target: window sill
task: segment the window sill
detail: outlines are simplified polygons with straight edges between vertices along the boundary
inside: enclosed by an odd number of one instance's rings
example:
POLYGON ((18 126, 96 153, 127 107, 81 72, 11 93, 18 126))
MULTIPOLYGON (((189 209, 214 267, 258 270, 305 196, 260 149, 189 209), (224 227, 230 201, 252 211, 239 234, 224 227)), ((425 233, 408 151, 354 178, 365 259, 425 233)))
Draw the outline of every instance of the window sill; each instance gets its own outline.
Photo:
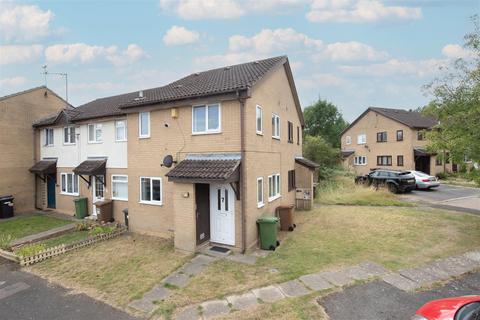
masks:
POLYGON ((127 142, 127 140, 115 140, 115 142, 127 142))
POLYGON ((192 132, 191 136, 192 135, 204 135, 219 134, 223 132, 221 131, 207 131, 203 132, 192 132))
POLYGON ((263 136, 263 132, 256 131, 258 132, 255 133, 259 136, 263 136))
POLYGON ((123 201, 128 202, 128 199, 122 198, 116 198, 112 197, 111 200, 119 201, 123 201))
POLYGON ((282 197, 280 196, 282 195, 278 195, 274 197, 268 199, 268 202, 272 202, 282 197))
POLYGON ((54 147, 54 145, 52 144, 50 145, 43 145, 43 147, 50 148, 50 147, 54 147))
POLYGON ((257 203, 257 208, 261 208, 265 206, 265 203, 261 202, 263 203, 257 203))
POLYGON ((354 164, 354 166, 365 166, 368 164, 354 164))
POLYGON ((157 206, 161 206, 164 204, 161 202, 155 202, 143 201, 139 201, 139 204, 152 205, 157 206))
POLYGON ((142 139, 148 139, 152 136, 148 135, 150 136, 140 136, 137 138, 142 139))
POLYGON ((79 196, 79 193, 69 193, 61 192, 60 195, 71 196, 75 197, 79 196))
POLYGON ((63 143, 64 146, 74 146, 77 144, 75 143, 63 143))
POLYGON ((88 141, 88 144, 101 144, 104 142, 102 141, 88 141))
POLYGON ((280 137, 272 136, 272 139, 280 141, 280 137))
POLYGON ((365 145, 367 143, 365 142, 363 143, 357 143, 357 145, 365 145))

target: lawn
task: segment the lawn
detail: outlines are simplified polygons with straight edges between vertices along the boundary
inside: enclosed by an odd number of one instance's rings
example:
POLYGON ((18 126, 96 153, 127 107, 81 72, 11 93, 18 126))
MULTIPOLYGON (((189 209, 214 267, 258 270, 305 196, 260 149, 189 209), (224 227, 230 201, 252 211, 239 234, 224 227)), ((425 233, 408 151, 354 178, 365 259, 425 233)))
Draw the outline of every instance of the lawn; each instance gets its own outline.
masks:
POLYGON ((52 281, 57 282, 118 307, 125 307, 131 301, 142 296, 162 279, 184 263, 189 257, 185 255, 175 253, 172 241, 141 235, 123 235, 116 238, 106 241, 50 259, 30 267, 27 270, 40 275, 52 281))
POLYGON ((412 206, 412 204, 405 202, 399 200, 396 195, 383 188, 376 190, 372 187, 361 185, 356 185, 354 182, 354 176, 343 174, 321 182, 318 189, 317 202, 323 204, 352 205, 388 206, 412 206))
POLYGON ((48 216, 41 214, 34 214, 36 215, 21 216, 17 218, 5 221, 0 222, 0 234, 9 234, 15 239, 45 231, 68 224, 72 223, 71 221, 60 219, 54 217, 48 216))
POLYGON ((181 306, 199 302, 209 299, 224 297, 229 294, 242 292, 252 288, 293 279, 302 275, 343 266, 353 265, 366 261, 372 261, 393 270, 423 264, 438 258, 461 253, 480 246, 480 218, 472 215, 417 208, 330 206, 326 206, 307 212, 297 212, 298 227, 295 232, 289 234, 278 249, 267 257, 258 261, 255 266, 243 265, 225 260, 221 260, 211 265, 193 280, 186 288, 178 290, 166 303, 181 306))

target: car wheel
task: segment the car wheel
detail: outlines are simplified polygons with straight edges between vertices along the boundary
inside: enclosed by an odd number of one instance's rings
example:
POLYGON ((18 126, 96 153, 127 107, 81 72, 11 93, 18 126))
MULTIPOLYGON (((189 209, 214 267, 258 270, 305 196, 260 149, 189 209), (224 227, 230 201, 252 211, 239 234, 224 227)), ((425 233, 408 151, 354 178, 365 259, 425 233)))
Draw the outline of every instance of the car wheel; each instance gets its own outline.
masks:
POLYGON ((388 186, 388 190, 391 192, 396 194, 397 192, 398 194, 398 188, 395 184, 391 183, 389 183, 388 186))

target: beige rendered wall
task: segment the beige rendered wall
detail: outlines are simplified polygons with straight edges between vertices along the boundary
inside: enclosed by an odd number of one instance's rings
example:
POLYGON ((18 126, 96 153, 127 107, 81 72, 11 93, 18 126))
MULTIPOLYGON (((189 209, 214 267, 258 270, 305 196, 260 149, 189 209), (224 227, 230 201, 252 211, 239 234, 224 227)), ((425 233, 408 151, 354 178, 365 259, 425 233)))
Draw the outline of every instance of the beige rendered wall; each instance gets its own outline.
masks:
MULTIPOLYGON (((189 153, 205 153, 240 152, 240 109, 238 101, 221 101, 221 128, 221 133, 197 135, 192 134, 192 105, 177 107, 179 118, 171 118, 171 108, 155 110, 155 106, 141 111, 150 111, 151 134, 150 138, 140 139, 138 135, 138 113, 128 114, 128 165, 129 187, 129 213, 131 230, 133 231, 164 236, 171 236, 175 230, 182 230, 176 233, 176 244, 187 251, 195 242, 195 204, 194 185, 169 182, 165 175, 172 169, 161 166, 164 156, 171 154, 178 163, 189 153), (141 176, 148 177, 162 177, 163 194, 163 202, 161 206, 140 203, 140 180, 141 176), (190 198, 183 198, 183 194, 188 190, 190 198)), ((199 104, 220 102, 215 99, 198 101, 199 104)), ((237 201, 234 207, 238 210, 241 202, 237 201)), ((236 227, 239 228, 240 224, 236 222, 236 227)))
POLYGON ((54 94, 50 90, 43 88, 39 88, 35 90, 0 100, 0 148, 2 151, 2 157, 0 157, 0 195, 11 194, 15 197, 15 210, 20 212, 34 209, 34 197, 35 180, 33 175, 27 170, 35 163, 34 146, 34 132, 32 125, 34 121, 52 114, 60 110, 66 106, 65 102, 54 94))
POLYGON ((255 245, 257 241, 257 230, 256 219, 262 215, 273 215, 277 206, 295 204, 295 190, 288 192, 288 170, 295 170, 295 157, 302 154, 301 143, 301 130, 299 144, 297 144, 297 126, 301 128, 300 120, 286 74, 285 69, 282 67, 268 75, 258 84, 253 89, 251 98, 246 101, 246 173, 246 220, 247 248, 255 245), (268 202, 268 176, 280 172, 281 179, 280 198, 268 202), (272 112, 280 115, 280 140, 272 139, 272 129, 271 116, 272 112), (257 208, 257 177, 263 177, 264 187, 264 207, 257 208), (256 130, 256 104, 263 108, 263 135, 257 135, 256 130), (292 122, 294 127, 294 143, 288 143, 287 121, 292 122))

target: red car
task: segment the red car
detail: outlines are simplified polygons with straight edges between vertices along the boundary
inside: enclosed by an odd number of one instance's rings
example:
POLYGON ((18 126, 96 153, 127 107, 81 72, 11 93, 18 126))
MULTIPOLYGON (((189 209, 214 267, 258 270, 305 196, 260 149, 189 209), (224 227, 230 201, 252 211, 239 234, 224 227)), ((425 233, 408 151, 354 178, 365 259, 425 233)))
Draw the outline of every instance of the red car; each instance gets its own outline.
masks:
POLYGON ((411 320, 480 320, 480 296, 465 296, 461 297, 456 297, 436 300, 428 302, 419 309, 417 311, 415 315, 411 320))

